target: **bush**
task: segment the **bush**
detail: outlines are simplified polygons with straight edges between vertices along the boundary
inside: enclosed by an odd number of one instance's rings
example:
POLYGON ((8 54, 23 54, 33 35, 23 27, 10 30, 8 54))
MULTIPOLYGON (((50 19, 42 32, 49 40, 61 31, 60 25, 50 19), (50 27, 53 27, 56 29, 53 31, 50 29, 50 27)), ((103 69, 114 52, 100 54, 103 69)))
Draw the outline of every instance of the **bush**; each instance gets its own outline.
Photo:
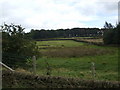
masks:
POLYGON ((114 35, 114 31, 112 30, 110 30, 106 32, 105 33, 103 38, 104 44, 112 44, 113 42, 113 38, 112 38, 114 35))
POLYGON ((25 37, 25 34, 23 30, 26 28, 23 28, 19 25, 10 24, 12 25, 3 24, 5 25, 1 26, 2 32, 2 47, 3 45, 2 49, 3 57, 2 56, 3 63, 7 64, 9 66, 14 67, 21 66, 26 65, 24 64, 28 61, 26 60, 30 58, 34 55, 37 55, 38 53, 38 48, 35 41, 32 41, 32 40, 25 37))
POLYGON ((119 45, 120 43, 120 36, 119 38, 120 32, 120 24, 118 24, 117 27, 116 27, 112 29, 107 29, 105 33, 104 34, 103 38, 104 44, 114 44, 119 45))

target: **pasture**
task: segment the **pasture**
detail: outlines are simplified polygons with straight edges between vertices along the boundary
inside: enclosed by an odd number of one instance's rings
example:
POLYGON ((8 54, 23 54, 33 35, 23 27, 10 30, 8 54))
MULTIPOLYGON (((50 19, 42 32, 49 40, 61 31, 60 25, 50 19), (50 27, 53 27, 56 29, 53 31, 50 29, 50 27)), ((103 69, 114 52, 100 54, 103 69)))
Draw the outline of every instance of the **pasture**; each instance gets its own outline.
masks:
POLYGON ((38 41, 37 44, 40 48, 43 47, 47 48, 50 47, 73 47, 80 46, 84 45, 84 43, 80 43, 70 40, 53 40, 51 41, 38 41))
POLYGON ((37 60, 37 74, 42 75, 47 75, 47 73, 52 76, 60 76, 77 78, 88 79, 88 80, 92 79, 99 80, 103 80, 118 81, 118 49, 117 47, 113 47, 90 45, 85 43, 72 41, 73 40, 54 40, 52 41, 38 41, 37 44, 39 47, 39 49, 42 57, 37 60), (95 78, 93 75, 92 66, 92 62, 96 63, 95 64, 95 78))

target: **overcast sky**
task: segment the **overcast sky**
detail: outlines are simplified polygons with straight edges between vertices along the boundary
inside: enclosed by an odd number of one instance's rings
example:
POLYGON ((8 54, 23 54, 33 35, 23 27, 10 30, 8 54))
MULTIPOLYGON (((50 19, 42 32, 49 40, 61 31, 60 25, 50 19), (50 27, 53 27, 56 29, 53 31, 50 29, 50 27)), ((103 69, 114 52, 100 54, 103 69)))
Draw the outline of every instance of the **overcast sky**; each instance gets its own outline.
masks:
POLYGON ((2 24, 5 22, 9 24, 12 23, 16 24, 20 24, 27 29, 26 30, 26 31, 30 31, 32 29, 56 29, 65 28, 84 27, 88 28, 89 27, 95 27, 102 28, 104 25, 105 21, 107 21, 115 25, 118 20, 118 1, 120 0, 0 0, 0 24, 2 24))

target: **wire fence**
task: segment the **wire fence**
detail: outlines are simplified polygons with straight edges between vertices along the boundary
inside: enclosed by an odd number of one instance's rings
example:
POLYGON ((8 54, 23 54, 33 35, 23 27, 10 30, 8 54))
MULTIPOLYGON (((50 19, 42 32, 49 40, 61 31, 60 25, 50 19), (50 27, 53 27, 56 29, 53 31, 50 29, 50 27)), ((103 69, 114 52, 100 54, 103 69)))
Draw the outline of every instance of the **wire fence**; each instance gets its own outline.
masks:
POLYGON ((23 68, 28 70, 32 68, 33 64, 32 66, 32 57, 29 57, 24 55, 20 55, 16 53, 17 54, 13 53, 15 54, 11 53, 4 53, 3 51, 2 58, 2 62, 8 66, 14 69, 19 68, 23 68))
MULTIPOLYGON (((27 71, 30 72, 34 73, 35 74, 39 72, 37 72, 38 68, 38 64, 36 62, 36 56, 34 56, 30 58, 28 58, 28 56, 23 55, 19 55, 16 53, 17 54, 9 53, 3 53, 3 58, 2 56, 3 60, 3 63, 14 70, 19 70, 17 69, 21 70, 22 70, 22 69, 27 71)), ((49 64, 45 59, 44 61, 45 67, 44 68, 46 75, 51 75, 52 72, 51 65, 49 65, 49 64)), ((96 77, 95 64, 93 61, 91 64, 91 71, 93 78, 96 77)))

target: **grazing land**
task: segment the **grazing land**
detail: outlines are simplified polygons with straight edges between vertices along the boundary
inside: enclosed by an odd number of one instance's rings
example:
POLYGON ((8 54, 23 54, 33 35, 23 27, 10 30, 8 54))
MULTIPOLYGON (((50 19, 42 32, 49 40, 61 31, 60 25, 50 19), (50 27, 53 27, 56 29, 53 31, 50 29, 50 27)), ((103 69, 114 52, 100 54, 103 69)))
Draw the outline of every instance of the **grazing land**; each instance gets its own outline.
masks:
POLYGON ((51 29, 52 30, 36 29, 31 29, 31 31, 27 33, 24 32, 25 27, 24 29, 21 25, 15 25, 12 23, 9 25, 5 23, 1 25, 2 39, 2 61, 1 66, 5 66, 0 70, 4 73, 2 73, 2 78, 3 82, 2 84, 3 88, 40 88, 44 87, 57 88, 65 88, 63 87, 71 88, 75 88, 77 87, 82 88, 86 87, 84 88, 90 87, 91 89, 94 88, 119 88, 120 84, 119 82, 118 57, 118 52, 120 43, 120 39, 118 34, 120 33, 120 23, 115 26, 114 26, 110 23, 105 22, 104 28, 98 29, 100 28, 83 28, 59 29, 55 30, 51 29))
POLYGON ((118 81, 118 49, 117 47, 99 46, 87 44, 88 43, 77 42, 70 40, 54 40, 52 41, 38 41, 37 44, 39 47, 39 49, 42 57, 37 60, 37 74, 42 75, 47 75, 47 73, 52 76, 59 76, 70 77, 86 79, 91 80, 89 79, 102 80, 118 81), (95 72, 93 76, 92 63, 93 61, 95 65, 95 72))
POLYGON ((38 41, 37 43, 40 48, 43 47, 47 48, 52 47, 73 47, 80 46, 84 45, 84 43, 80 43, 70 40, 54 40, 52 41, 39 41, 41 42, 38 41))

